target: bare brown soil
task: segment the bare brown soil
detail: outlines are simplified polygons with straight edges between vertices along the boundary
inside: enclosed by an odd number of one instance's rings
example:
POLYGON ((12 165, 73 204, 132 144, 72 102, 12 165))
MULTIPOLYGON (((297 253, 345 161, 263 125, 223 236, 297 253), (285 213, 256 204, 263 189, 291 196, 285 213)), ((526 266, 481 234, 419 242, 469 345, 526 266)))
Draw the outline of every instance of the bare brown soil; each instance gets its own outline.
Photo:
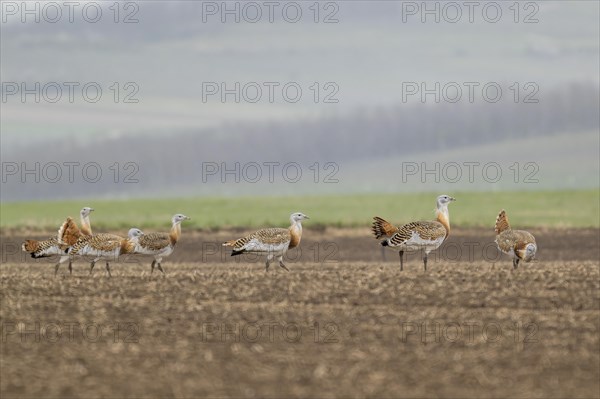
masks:
POLYGON ((1 398, 134 397, 332 397, 534 397, 539 398, 600 397, 600 233, 598 229, 534 230, 540 250, 538 260, 512 271, 511 259, 492 250, 493 236, 486 230, 455 231, 438 255, 431 254, 428 271, 424 272, 419 253, 409 255, 404 272, 399 271, 397 253, 387 250, 384 257, 376 241, 360 230, 332 230, 317 232, 307 229, 300 249, 289 252, 289 273, 275 265, 265 274, 263 260, 246 256, 232 258, 217 244, 240 233, 186 232, 174 255, 163 262, 167 275, 150 274, 149 259, 128 258, 111 265, 113 277, 108 279, 100 262, 90 277, 88 264, 82 260, 75 263, 73 277, 63 267, 54 278, 54 259, 32 260, 15 249, 24 237, 3 234, 0 273, 0 394, 1 398))

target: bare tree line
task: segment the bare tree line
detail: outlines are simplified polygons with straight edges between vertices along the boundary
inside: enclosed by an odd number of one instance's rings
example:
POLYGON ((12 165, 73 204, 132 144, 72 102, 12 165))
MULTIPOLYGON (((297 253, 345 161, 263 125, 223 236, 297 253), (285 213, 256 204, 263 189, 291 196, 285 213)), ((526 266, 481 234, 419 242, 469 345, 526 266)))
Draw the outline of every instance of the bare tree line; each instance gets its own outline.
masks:
POLYGON ((226 163, 230 165, 236 162, 298 162, 304 164, 334 162, 344 165, 381 158, 397 157, 428 151, 457 149, 527 137, 538 137, 542 139, 536 151, 544 152, 543 138, 559 134, 599 130, 599 112, 598 87, 594 84, 574 84, 545 94, 537 104, 504 102, 495 104, 407 104, 375 109, 364 108, 350 115, 274 123, 267 122, 243 125, 229 125, 216 129, 193 131, 154 131, 141 134, 126 134, 117 138, 98 137, 85 141, 66 138, 33 144, 29 141, 2 146, 2 201, 100 196, 133 196, 195 193, 198 187, 216 182, 202 182, 202 165, 206 162, 226 163), (81 178, 82 168, 92 161, 101 167, 102 178, 94 182, 97 167, 88 170, 88 180, 81 178), (22 178, 21 173, 7 173, 16 165, 35 171, 37 162, 39 166, 38 184, 34 171, 22 178), (55 171, 48 167, 45 177, 42 168, 49 163, 62 165, 62 177, 54 183, 55 171), (70 183, 64 163, 80 163, 72 167, 75 174, 70 183))

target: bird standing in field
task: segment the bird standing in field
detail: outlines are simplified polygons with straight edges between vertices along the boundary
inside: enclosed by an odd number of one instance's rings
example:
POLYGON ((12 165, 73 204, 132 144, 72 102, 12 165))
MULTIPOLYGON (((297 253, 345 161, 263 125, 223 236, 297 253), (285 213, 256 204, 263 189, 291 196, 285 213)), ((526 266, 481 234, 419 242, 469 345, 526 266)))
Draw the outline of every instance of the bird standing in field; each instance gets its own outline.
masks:
POLYGON ((455 198, 445 195, 437 196, 436 221, 421 221, 413 222, 397 227, 379 217, 374 217, 374 221, 372 227, 372 231, 376 239, 382 239, 381 245, 400 250, 399 251, 401 272, 403 269, 403 259, 404 251, 419 250, 424 250, 424 255, 423 259, 424 265, 424 270, 427 270, 427 257, 430 252, 438 248, 445 240, 448 236, 450 231, 450 223, 448 206, 450 202, 455 201, 455 198))
POLYGON ((172 225, 170 233, 152 233, 146 234, 139 239, 133 253, 154 256, 154 259, 151 265, 151 273, 153 273, 155 266, 164 274, 165 273, 161 264, 162 258, 170 255, 173 251, 181 235, 181 223, 185 220, 189 220, 192 219, 182 214, 175 214, 172 219, 172 225))
POLYGON ((61 257, 55 268, 56 275, 59 265, 67 260, 71 263, 73 258, 77 256, 86 256, 93 257, 90 266, 90 273, 91 275, 96 262, 101 259, 106 259, 106 267, 109 277, 111 277, 109 260, 117 260, 119 256, 124 254, 133 253, 136 244, 140 237, 143 237, 143 232, 136 228, 130 228, 127 238, 112 234, 106 233, 102 233, 90 236, 81 237, 76 243, 68 248, 65 256, 61 257))
POLYGON ((521 230, 512 230, 507 216, 505 210, 502 210, 496 219, 495 227, 496 239, 496 243, 500 251, 513 257, 513 268, 516 270, 521 260, 528 262, 534 259, 537 249, 535 238, 531 233, 521 230))
POLYGON ((74 244, 81 236, 92 236, 91 225, 89 215, 94 209, 89 207, 85 207, 80 210, 81 228, 78 227, 71 217, 68 217, 59 229, 59 235, 65 235, 64 242, 60 242, 56 237, 52 237, 46 240, 26 240, 22 245, 22 250, 31 254, 32 258, 36 258, 49 257, 55 255, 64 255, 65 249, 74 244))
POLYGON ((262 254, 267 255, 265 272, 267 272, 271 261, 276 257, 278 258, 279 266, 287 271, 289 271, 283 261, 283 257, 287 250, 296 247, 300 244, 302 233, 302 221, 310 218, 299 212, 291 214, 290 219, 291 224, 289 228, 268 228, 259 230, 244 237, 223 243, 223 246, 232 247, 231 257, 245 253, 262 254))

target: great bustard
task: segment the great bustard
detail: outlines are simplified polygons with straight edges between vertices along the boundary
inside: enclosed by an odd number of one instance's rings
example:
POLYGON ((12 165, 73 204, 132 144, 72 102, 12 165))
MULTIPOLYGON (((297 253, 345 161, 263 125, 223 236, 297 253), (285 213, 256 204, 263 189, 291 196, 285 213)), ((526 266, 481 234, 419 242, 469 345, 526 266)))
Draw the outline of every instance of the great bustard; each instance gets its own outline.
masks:
POLYGON ((505 210, 502 210, 496 219, 495 227, 496 239, 496 243, 500 251, 511 256, 513 259, 513 266, 516 270, 521 260, 528 262, 534 259, 537 250, 537 246, 535 238, 531 233, 521 230, 512 230, 507 216, 505 210))
POLYGON ((68 217, 59 228, 59 236, 64 236, 64 241, 60 243, 57 237, 52 237, 46 240, 26 240, 22 245, 22 250, 31 254, 32 258, 36 258, 49 257, 55 255, 64 255, 64 252, 67 247, 74 244, 81 236, 87 236, 92 235, 91 225, 89 215, 94 209, 89 207, 85 207, 80 210, 81 228, 77 226, 71 217, 68 217))
POLYGON ((277 256, 279 264, 284 270, 289 271, 283 261, 283 257, 287 250, 296 247, 300 244, 302 233, 302 221, 310 218, 299 212, 291 214, 290 219, 291 224, 289 228, 272 228, 262 229, 241 238, 224 242, 223 246, 233 247, 231 257, 245 253, 263 254, 267 255, 265 271, 268 271, 271 261, 277 256))
POLYGON ((168 256, 173 252, 178 241, 181 235, 181 223, 186 220, 190 220, 191 218, 182 214, 175 214, 172 219, 172 225, 170 233, 152 233, 146 234, 139 239, 135 247, 134 253, 154 256, 154 259, 151 265, 151 273, 153 273, 155 266, 164 274, 164 271, 161 264, 163 258, 168 256))
POLYGON ((90 273, 91 275, 96 262, 101 259, 106 259, 106 267, 109 277, 111 276, 110 269, 109 260, 117 260, 120 255, 133 253, 136 244, 140 237, 143 237, 143 232, 139 229, 135 228, 131 228, 128 232, 127 238, 112 234, 106 233, 102 233, 90 236, 81 237, 77 242, 66 250, 67 255, 61 257, 55 268, 55 275, 58 270, 59 265, 67 261, 71 264, 73 258, 79 256, 93 257, 90 266, 90 273))
POLYGON ((419 250, 424 250, 424 255, 423 259, 424 265, 424 269, 427 270, 427 257, 430 252, 438 248, 445 240, 448 236, 450 231, 450 223, 448 206, 450 202, 455 201, 455 198, 445 195, 440 195, 437 199, 437 204, 436 213, 437 219, 434 221, 423 221, 411 222, 401 226, 397 227, 379 217, 375 217, 372 227, 372 231, 376 239, 382 239, 381 245, 399 250, 400 262, 401 270, 403 270, 403 259, 404 251, 419 250))

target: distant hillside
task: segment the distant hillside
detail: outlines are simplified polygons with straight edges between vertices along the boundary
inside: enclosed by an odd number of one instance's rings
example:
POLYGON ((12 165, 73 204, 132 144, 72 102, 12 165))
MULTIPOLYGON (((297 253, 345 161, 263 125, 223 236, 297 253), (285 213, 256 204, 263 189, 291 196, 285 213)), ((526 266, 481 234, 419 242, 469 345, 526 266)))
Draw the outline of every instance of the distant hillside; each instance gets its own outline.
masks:
POLYGON ((188 195, 312 194, 354 192, 438 191, 438 186, 468 190, 589 188, 598 186, 599 108, 597 86, 570 85, 546 94, 543 101, 537 104, 422 104, 358 110, 352 114, 301 120, 291 123, 261 123, 224 125, 219 128, 199 130, 175 129, 169 131, 158 129, 142 133, 117 136, 94 136, 84 140, 77 136, 3 143, 1 150, 3 165, 1 201, 53 199, 89 197, 125 197, 188 195), (425 162, 424 168, 434 168, 436 162, 499 162, 503 179, 484 179, 478 169, 478 178, 471 181, 465 177, 449 183, 453 175, 436 177, 402 179, 402 162, 425 162), (279 162, 272 180, 266 162, 279 162), (66 162, 78 165, 70 181, 66 162), (83 167, 91 162, 95 163, 86 176, 82 176, 83 167), (283 167, 291 162, 298 163, 284 176, 283 167), (509 167, 519 161, 519 176, 509 167), (61 176, 56 177, 55 164, 59 165, 61 176), (298 167, 302 178, 294 178, 298 167), (239 171, 227 174, 227 170, 235 170, 237 163, 239 171))

